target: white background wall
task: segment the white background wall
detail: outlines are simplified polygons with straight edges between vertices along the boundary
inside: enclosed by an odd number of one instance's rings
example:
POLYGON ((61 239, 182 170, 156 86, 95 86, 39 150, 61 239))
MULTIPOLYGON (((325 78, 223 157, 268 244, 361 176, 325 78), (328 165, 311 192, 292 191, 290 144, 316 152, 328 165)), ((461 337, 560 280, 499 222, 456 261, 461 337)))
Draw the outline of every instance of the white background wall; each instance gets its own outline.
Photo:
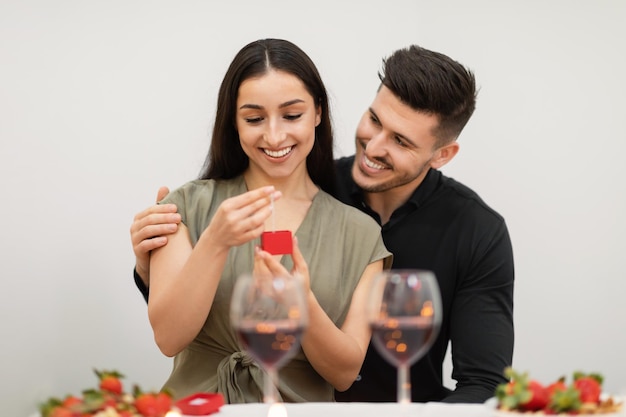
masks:
POLYGON ((542 379, 552 379, 577 369, 603 372, 607 391, 626 394, 625 271, 626 202, 625 169, 626 87, 626 3, 620 0, 504 1, 387 1, 236 1, 230 2, 139 0, 84 1, 80 0, 0 0, 0 172, 1 190, 0 391, 2 415, 19 417, 31 414, 39 402, 52 395, 63 396, 96 385, 92 368, 116 368, 127 375, 127 384, 138 383, 147 389, 158 389, 170 371, 170 361, 156 349, 143 302, 132 281, 133 258, 128 230, 135 213, 152 203, 159 185, 177 186, 197 176, 206 152, 218 85, 233 55, 247 42, 264 37, 283 37, 300 45, 318 65, 331 93, 338 140, 337 157, 353 152, 353 129, 374 95, 382 56, 413 42, 450 55, 474 70, 481 88, 477 111, 460 138, 461 152, 443 171, 473 188, 508 220, 516 261, 516 367, 542 379))

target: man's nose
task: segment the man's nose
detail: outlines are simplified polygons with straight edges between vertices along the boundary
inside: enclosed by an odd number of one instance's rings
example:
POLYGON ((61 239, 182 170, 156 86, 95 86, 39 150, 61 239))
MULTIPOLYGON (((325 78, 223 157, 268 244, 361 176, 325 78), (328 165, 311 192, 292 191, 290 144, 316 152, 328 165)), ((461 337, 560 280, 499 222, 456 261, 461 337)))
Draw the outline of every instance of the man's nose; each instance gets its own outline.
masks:
POLYGON ((383 156, 386 152, 386 138, 384 132, 377 132, 376 134, 372 135, 365 145, 365 150, 368 156, 383 156))

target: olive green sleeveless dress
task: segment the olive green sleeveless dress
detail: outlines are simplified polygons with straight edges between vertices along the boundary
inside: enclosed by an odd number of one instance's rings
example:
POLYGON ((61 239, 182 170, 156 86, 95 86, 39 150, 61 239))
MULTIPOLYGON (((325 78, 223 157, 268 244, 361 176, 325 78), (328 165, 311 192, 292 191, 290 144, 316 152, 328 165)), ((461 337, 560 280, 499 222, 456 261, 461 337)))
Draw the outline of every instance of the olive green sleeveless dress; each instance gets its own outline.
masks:
MULTIPOLYGON (((316 195, 308 212, 296 234, 299 246, 309 268, 311 288, 321 306, 333 322, 340 327, 345 319, 351 302, 351 296, 366 266, 371 262, 384 259, 386 268, 390 265, 391 255, 384 246, 378 225, 373 219, 356 209, 342 203, 320 190, 316 195)), ((240 246, 231 248, 210 312, 202 329, 193 341, 175 357, 173 370, 164 387, 172 392, 176 399, 198 392, 221 392, 228 403, 262 402, 264 371, 241 348, 229 318, 230 300, 235 280, 242 274, 252 272, 255 246, 260 244, 260 238, 240 246)), ((246 184, 241 176, 230 180, 198 180, 190 182, 169 194, 161 203, 176 203, 183 222, 189 230, 191 241, 194 246, 221 204, 225 199, 247 192, 246 184)), ((300 349, 296 356, 279 371, 279 393, 284 402, 323 401, 334 401, 333 387, 316 372, 300 349)), ((281 263, 290 271, 293 265, 291 256, 283 256, 281 263)))

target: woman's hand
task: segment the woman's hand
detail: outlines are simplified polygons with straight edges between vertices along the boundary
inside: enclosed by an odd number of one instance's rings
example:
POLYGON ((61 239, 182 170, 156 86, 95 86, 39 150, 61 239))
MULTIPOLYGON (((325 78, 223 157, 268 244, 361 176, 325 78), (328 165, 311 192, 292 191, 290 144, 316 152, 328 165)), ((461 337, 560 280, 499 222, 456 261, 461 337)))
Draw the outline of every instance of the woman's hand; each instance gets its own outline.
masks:
POLYGON ((294 265, 292 271, 292 275, 301 277, 303 281, 305 293, 307 295, 310 291, 310 278, 309 274, 308 265, 305 260, 300 250, 298 244, 297 239, 294 235, 293 243, 293 247, 292 258, 294 265))
POLYGON ((255 257, 254 274, 260 276, 292 276, 302 280, 304 288, 304 294, 307 295, 310 290, 310 280, 308 266, 298 246, 296 237, 294 235, 293 240, 292 259, 294 264, 293 269, 289 271, 280 263, 278 259, 268 252, 264 251, 257 247, 255 257))
POLYGON ((202 236, 211 239, 216 246, 220 246, 225 249, 243 244, 259 237, 264 230, 264 224, 271 214, 272 210, 271 201, 279 199, 282 195, 280 191, 276 191, 272 185, 253 190, 225 200, 221 203, 215 215, 202 236))

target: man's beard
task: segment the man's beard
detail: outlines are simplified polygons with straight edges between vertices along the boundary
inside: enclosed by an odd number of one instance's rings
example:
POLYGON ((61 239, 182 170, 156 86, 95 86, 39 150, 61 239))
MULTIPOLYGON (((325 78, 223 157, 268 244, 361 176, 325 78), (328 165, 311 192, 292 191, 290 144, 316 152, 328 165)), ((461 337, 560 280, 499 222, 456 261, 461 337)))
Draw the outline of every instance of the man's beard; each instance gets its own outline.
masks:
MULTIPOLYGON (((403 186, 410 183, 422 175, 425 171, 429 169, 430 159, 423 164, 415 174, 408 174, 398 177, 394 177, 381 183, 371 184, 363 184, 358 181, 354 174, 354 169, 358 170, 364 177, 370 178, 360 170, 359 163, 355 158, 355 163, 353 167, 352 176, 355 182, 363 191, 371 193, 380 193, 388 191, 395 188, 403 186)), ((385 165, 393 169, 389 164, 385 163, 385 165)))

